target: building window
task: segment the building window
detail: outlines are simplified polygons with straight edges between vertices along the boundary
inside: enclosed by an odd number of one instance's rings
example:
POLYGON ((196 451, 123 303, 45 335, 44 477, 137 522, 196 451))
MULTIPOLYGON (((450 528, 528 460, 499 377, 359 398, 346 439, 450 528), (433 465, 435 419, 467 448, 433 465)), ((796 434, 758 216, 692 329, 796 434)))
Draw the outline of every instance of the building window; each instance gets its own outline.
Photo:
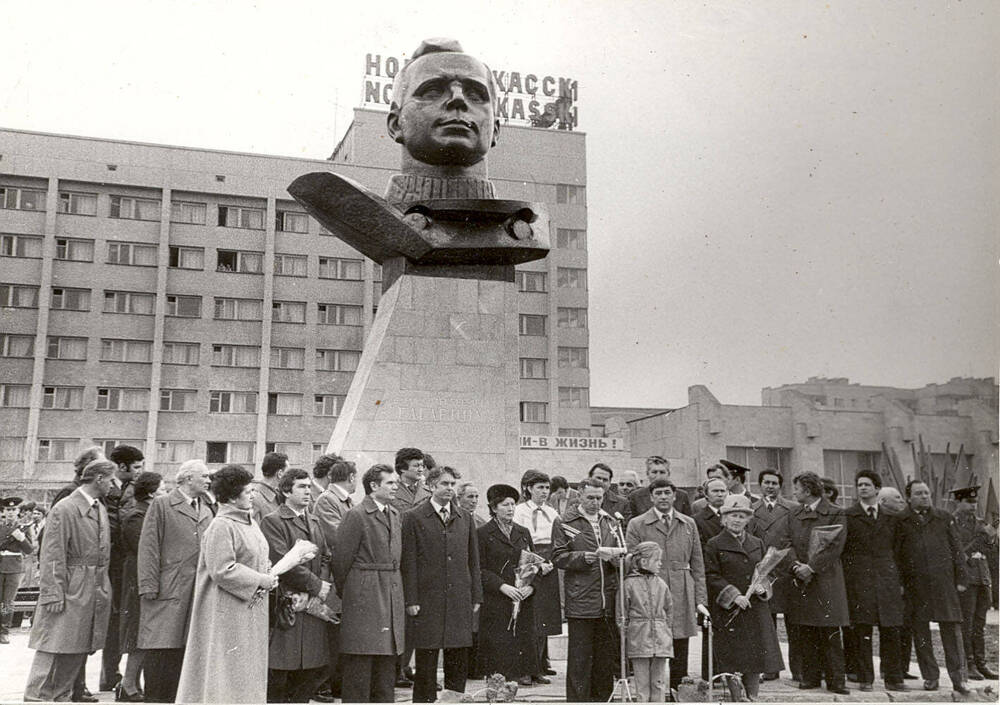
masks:
POLYGON ((157 266, 158 250, 157 245, 119 242, 108 242, 108 255, 107 262, 111 264, 142 266, 157 266))
POLYGON ((558 430, 558 435, 565 437, 591 437, 591 432, 589 428, 564 428, 560 427, 558 430))
POLYGON ((147 363, 152 361, 152 342, 139 340, 107 339, 101 339, 101 361, 129 362, 147 363))
POLYGON ((216 271, 220 272, 243 273, 251 273, 258 274, 262 273, 262 265, 263 257, 262 253, 256 252, 248 252, 225 250, 217 250, 217 264, 216 271))
POLYGON ((257 413, 257 392, 218 391, 210 391, 210 413, 257 413))
POLYGON ((585 193, 585 187, 581 186, 566 184, 556 184, 556 200, 558 204, 585 205, 586 198, 585 193))
POLYGON ((287 456, 289 463, 296 465, 301 462, 301 444, 296 442, 265 442, 265 452, 269 453, 274 452, 281 453, 287 456))
POLYGON ((581 229, 577 229, 557 228, 557 248, 562 249, 567 249, 586 250, 586 231, 581 229))
POLYGON ((340 415, 346 396, 342 395, 328 394, 314 395, 314 415, 321 416, 335 417, 340 415))
POLYGON ((23 384, 2 384, 0 387, 0 406, 7 408, 28 408, 30 404, 30 393, 31 385, 23 384))
POLYGON ((0 255, 9 257, 32 258, 42 258, 43 238, 35 236, 8 234, 0 236, 0 255))
POLYGON ((192 458, 194 454, 194 441, 158 441, 156 447, 156 462, 161 463, 179 463, 192 458))
POLYGON ((318 306, 318 323, 325 325, 362 326, 362 307, 353 305, 320 303, 318 306))
POLYGON ((582 268, 577 268, 557 267, 557 283, 560 288, 566 288, 587 289, 587 270, 582 268))
POLYGON ((587 328, 587 308, 580 308, 560 307, 557 309, 558 321, 559 328, 587 328))
POLYGON ((543 423, 547 422, 547 412, 548 404, 545 402, 520 402, 520 418, 521 422, 534 423, 543 423))
POLYGON ((69 192, 59 192, 58 212, 61 213, 93 216, 96 215, 97 205, 97 198, 96 194, 77 193, 69 192))
POLYGON ((0 334, 0 357, 19 358, 29 358, 34 356, 34 342, 35 338, 33 335, 15 334, 0 334))
POLYGON ((262 320, 262 301, 254 299, 241 299, 216 297, 214 301, 214 318, 218 320, 229 320, 258 321, 262 320))
POLYGON ((519 334, 523 336, 546 336, 546 316, 533 314, 519 314, 519 334))
POLYGON ((311 462, 314 463, 326 452, 326 444, 320 443, 312 443, 311 446, 311 462))
POLYGON ((305 255, 275 254, 274 265, 274 275, 302 277, 307 277, 307 267, 308 257, 305 255))
POLYGON ((515 276, 519 292, 542 293, 547 292, 547 273, 543 272, 525 271, 517 271, 515 276))
POLYGON ((80 441, 78 439, 39 438, 38 443, 37 461, 66 461, 71 460, 76 456, 80 441))
POLYGON ((323 349, 317 349, 316 354, 316 370, 330 371, 351 372, 356 371, 360 358, 360 351, 323 349))
POLYGON ((272 304, 272 322, 297 323, 305 323, 306 304, 302 302, 273 301, 272 304))
POLYGON ((88 240, 68 238, 56 238, 56 252, 55 259, 59 260, 89 262, 93 261, 94 244, 92 240, 88 240))
POLYGON ((184 269, 201 270, 204 268, 204 249, 193 247, 170 246, 169 251, 168 266, 172 268, 184 269))
POLYGON ((141 439, 135 439, 120 438, 116 439, 94 439, 95 444, 101 447, 105 456, 109 457, 114 448, 121 445, 130 445, 142 451, 144 451, 145 441, 141 439))
POLYGON ((358 259, 319 257, 319 264, 318 277, 322 279, 361 280, 363 273, 363 261, 358 259))
POLYGON ((200 352, 200 343, 195 343, 167 341, 163 343, 162 354, 162 364, 195 365, 199 364, 200 352))
POLYGON ((0 208, 40 211, 45 211, 46 191, 42 190, 0 186, 0 208))
POLYGON ((39 286, 12 284, 0 284, 0 307, 23 308, 37 308, 38 302, 39 286))
POLYGON ((302 395, 295 393, 268 393, 268 408, 267 413, 271 415, 287 415, 298 416, 302 414, 302 395))
POLYGON ((276 214, 276 230, 280 232, 303 233, 308 233, 308 217, 305 213, 289 211, 278 210, 276 214))
POLYGON ((304 348, 280 347, 272 347, 270 355, 270 367, 280 369, 295 369, 300 370, 304 368, 304 348))
POLYGON ((212 365, 234 367, 259 367, 260 348, 256 346, 249 346, 225 344, 212 344, 212 365))
POLYGON ((520 377, 523 379, 547 379, 547 359, 543 358, 520 358, 520 377))
POLYGON ((382 265, 377 263, 373 263, 373 282, 383 282, 383 270, 382 265))
POLYGON ((140 411, 148 410, 149 394, 149 389, 123 388, 107 388, 97 388, 97 410, 140 411))
POLYGON ((156 221, 160 219, 161 201, 157 199, 150 199, 118 196, 112 195, 110 199, 110 208, 109 217, 117 219, 131 219, 151 221, 156 221))
MULTIPOLYGON (((777 470, 785 479, 781 490, 784 495, 790 495, 792 482, 791 449, 754 447, 726 446, 726 453, 727 459, 740 465, 751 468, 758 472, 764 469, 770 469, 777 470)), ((756 476, 747 475, 747 486, 754 492, 759 494, 759 487, 756 476)))
POLYGON ((90 297, 91 293, 89 289, 53 287, 51 290, 51 301, 50 305, 52 309, 82 311, 90 311, 90 297))
POLYGON ((584 409, 589 407, 589 390, 585 387, 559 387, 559 406, 563 408, 569 408, 584 409))
POLYGON ((201 318, 201 297, 189 295, 166 295, 166 315, 178 317, 182 317, 201 318))
POLYGON ((43 386, 42 408, 47 409, 82 409, 83 395, 83 387, 56 386, 43 386))
POLYGON ((225 227, 240 228, 260 230, 264 230, 264 210, 259 208, 254 208, 231 206, 224 206, 220 205, 218 208, 218 225, 225 227))
POLYGON ((154 307, 155 295, 147 293, 115 291, 105 290, 104 295, 104 313, 123 313, 149 315, 154 314, 154 307))
POLYGON ((160 396, 159 411, 190 412, 196 410, 197 390, 161 389, 160 396))
POLYGON ((47 357, 51 359, 74 360, 85 360, 87 352, 87 338, 83 337, 49 336, 47 340, 47 357))
POLYGON ((881 452, 839 450, 823 450, 824 475, 832 480, 838 488, 839 494, 837 504, 844 507, 850 506, 856 496, 855 478, 858 471, 863 470, 879 471, 881 463, 881 452))
POLYGON ((583 369, 588 368, 588 349, 581 347, 562 347, 561 345, 558 349, 558 364, 559 368, 579 368, 583 369))
POLYGON ((174 201, 171 204, 171 222, 191 224, 204 225, 206 221, 206 217, 207 207, 205 203, 174 201))
POLYGON ((226 463, 239 463, 248 464, 254 462, 255 443, 246 441, 233 441, 229 442, 219 441, 207 441, 206 462, 215 464, 226 463))

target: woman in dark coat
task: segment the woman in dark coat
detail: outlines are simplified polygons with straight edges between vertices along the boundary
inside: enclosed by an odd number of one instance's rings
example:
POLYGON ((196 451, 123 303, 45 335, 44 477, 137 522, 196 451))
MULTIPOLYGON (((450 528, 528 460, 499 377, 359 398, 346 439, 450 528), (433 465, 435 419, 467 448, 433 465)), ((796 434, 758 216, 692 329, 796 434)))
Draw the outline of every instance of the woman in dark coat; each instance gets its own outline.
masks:
POLYGON ((125 551, 123 562, 121 609, 119 624, 119 640, 122 654, 128 654, 128 658, 125 673, 115 692, 116 701, 130 702, 143 700, 143 691, 138 685, 144 659, 144 651, 137 647, 140 616, 140 603, 137 572, 137 556, 142 527, 149 507, 154 498, 165 493, 161 475, 154 472, 141 472, 134 482, 134 503, 123 511, 121 519, 122 545, 125 551))
POLYGON ((522 550, 534 550, 528 531, 513 523, 515 504, 519 495, 515 488, 503 484, 491 486, 487 492, 487 501, 492 520, 478 529, 479 552, 483 592, 483 602, 480 616, 479 671, 489 676, 499 671, 507 680, 516 680, 522 685, 532 685, 532 675, 539 672, 535 638, 533 589, 530 585, 519 589, 515 587, 515 573, 522 550), (521 604, 516 624, 512 629, 510 623, 514 603, 517 599, 521 604))
POLYGON ((724 530, 706 543, 704 557, 705 573, 713 626, 714 672, 740 673, 748 695, 755 699, 758 692, 760 674, 778 672, 784 668, 774 624, 766 600, 770 598, 770 587, 757 589, 748 599, 745 595, 750 585, 756 565, 763 559, 765 550, 762 541, 745 530, 752 513, 749 499, 743 495, 729 495, 721 510, 724 530))

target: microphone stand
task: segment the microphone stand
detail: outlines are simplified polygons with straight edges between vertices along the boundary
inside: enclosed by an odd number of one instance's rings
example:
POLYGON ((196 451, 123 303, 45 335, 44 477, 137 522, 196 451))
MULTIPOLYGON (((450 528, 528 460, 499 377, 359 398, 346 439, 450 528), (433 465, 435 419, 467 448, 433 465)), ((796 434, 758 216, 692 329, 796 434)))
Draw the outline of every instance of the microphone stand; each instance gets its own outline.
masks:
MULTIPOLYGON (((617 624, 619 629, 620 655, 620 676, 616 681, 611 695, 608 702, 616 701, 616 696, 622 703, 635 701, 629 685, 626 661, 626 639, 625 626, 627 619, 625 608, 625 594, 624 590, 625 574, 625 552, 618 559, 618 571, 619 583, 617 593, 617 609, 618 613, 617 624)), ((626 544, 620 520, 614 520, 614 534, 619 547, 626 550, 626 544)))

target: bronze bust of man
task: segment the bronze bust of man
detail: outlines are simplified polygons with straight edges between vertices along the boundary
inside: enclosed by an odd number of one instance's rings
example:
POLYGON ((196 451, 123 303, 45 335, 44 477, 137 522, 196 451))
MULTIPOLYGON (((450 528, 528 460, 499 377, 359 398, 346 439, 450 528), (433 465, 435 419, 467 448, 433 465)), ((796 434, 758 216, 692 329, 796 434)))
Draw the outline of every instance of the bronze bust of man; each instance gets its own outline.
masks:
POLYGON ((487 152, 496 145, 501 127, 495 111, 497 88, 491 71, 483 62, 463 52, 457 40, 431 39, 422 42, 409 62, 396 76, 387 124, 388 134, 402 146, 401 173, 391 177, 383 199, 344 177, 324 172, 300 176, 288 189, 307 211, 340 238, 385 267, 383 282, 385 289, 404 271, 427 275, 513 280, 513 265, 545 257, 548 251, 548 216, 543 204, 497 200, 487 172, 487 152))

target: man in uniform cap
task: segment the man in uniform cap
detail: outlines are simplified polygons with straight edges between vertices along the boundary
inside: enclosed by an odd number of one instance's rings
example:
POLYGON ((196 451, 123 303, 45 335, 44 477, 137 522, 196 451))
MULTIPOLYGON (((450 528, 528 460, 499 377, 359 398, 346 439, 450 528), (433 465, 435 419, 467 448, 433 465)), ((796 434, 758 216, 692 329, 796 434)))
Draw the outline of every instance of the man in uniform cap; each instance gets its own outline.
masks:
POLYGON ((991 601, 991 578, 987 557, 990 546, 990 538, 983 524, 976 516, 979 485, 951 490, 956 503, 954 519, 960 546, 964 554, 968 578, 966 590, 959 595, 962 612, 962 631, 969 678, 977 681, 983 678, 996 679, 998 674, 988 667, 986 660, 984 631, 986 616, 991 601))
POLYGON ((31 554, 34 549, 33 534, 30 522, 26 525, 19 521, 21 499, 17 497, 7 497, 0 500, 0 571, 0 645, 9 643, 9 633, 13 612, 13 604, 24 573, 23 557, 31 554))
POLYGON ((760 497, 753 495, 745 485, 747 474, 751 469, 728 460, 720 459, 719 463, 728 468, 731 475, 731 481, 729 487, 729 493, 732 495, 746 495, 752 504, 760 499, 760 497))

